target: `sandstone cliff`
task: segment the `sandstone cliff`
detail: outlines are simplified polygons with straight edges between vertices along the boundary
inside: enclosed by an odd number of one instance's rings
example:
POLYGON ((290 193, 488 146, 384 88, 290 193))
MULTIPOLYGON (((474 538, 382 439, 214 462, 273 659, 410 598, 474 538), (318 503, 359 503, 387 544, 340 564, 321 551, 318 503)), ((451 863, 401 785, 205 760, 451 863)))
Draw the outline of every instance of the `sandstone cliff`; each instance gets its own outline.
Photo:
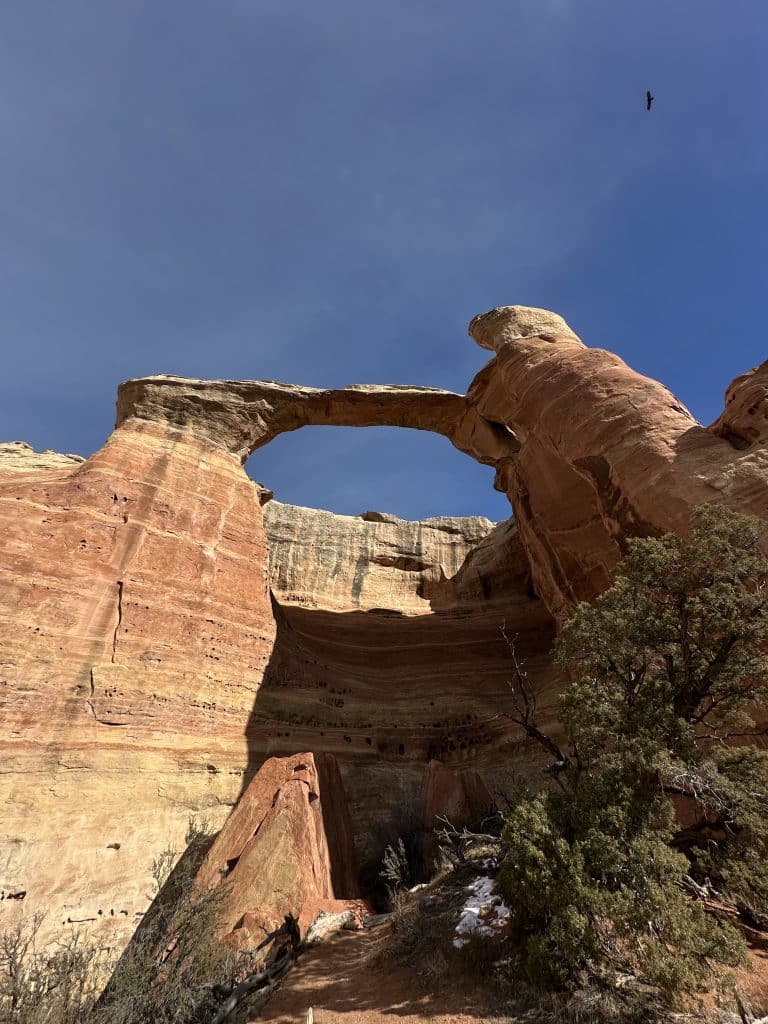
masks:
MULTIPOLYGON (((2 705, 2 843, 0 847, 0 896, 26 893, 25 907, 46 909, 52 931, 69 921, 100 924, 106 942, 122 946, 149 902, 152 861, 169 842, 180 851, 189 812, 206 811, 220 824, 237 797, 249 756, 243 729, 271 653, 275 630, 268 589, 266 548, 257 489, 227 452, 158 424, 132 422, 114 433, 103 448, 85 462, 42 468, 0 458, 0 701, 2 705)), ((0 900, 0 914, 19 903, 0 900)))
POLYGON ((482 417, 504 425, 518 440, 519 450, 499 466, 499 486, 508 493, 530 562, 535 586, 553 613, 562 620, 579 600, 592 598, 606 588, 627 536, 687 530, 691 510, 704 502, 724 502, 741 511, 768 517, 768 454, 764 424, 766 413, 766 364, 737 379, 727 391, 727 410, 712 428, 704 429, 666 388, 632 370, 620 358, 604 350, 587 348, 559 317, 523 307, 501 307, 473 319, 469 333, 482 346, 495 352, 495 357, 473 381, 467 397, 482 417))
MULTIPOLYGON (((132 419, 86 462, 10 450, 0 454, 0 514, 3 526, 0 697, 3 707, 1 896, 24 896, 25 909, 47 908, 52 932, 68 921, 97 927, 107 943, 122 946, 150 901, 152 862, 168 844, 181 851, 190 814, 202 814, 221 825, 265 757, 308 749, 335 752, 345 776, 360 861, 377 856, 388 820, 413 811, 426 761, 432 755, 505 773, 510 729, 498 713, 506 688, 507 653, 498 625, 506 617, 541 671, 553 631, 547 609, 529 594, 529 571, 513 525, 460 519, 410 523, 373 512, 357 519, 269 502, 262 529, 261 489, 246 477, 237 459, 199 436, 132 419)), ((22 900, 0 899, 0 914, 18 912, 22 900)))
POLYGON ((523 307, 502 307, 472 321, 472 336, 495 354, 464 396, 427 388, 357 387, 332 391, 264 382, 190 381, 166 376, 129 381, 119 391, 118 426, 102 448, 88 459, 34 452, 18 443, 0 447, 0 694, 3 709, 0 862, 0 922, 20 907, 47 908, 52 930, 69 920, 99 927, 107 944, 123 945, 148 903, 152 861, 169 842, 181 850, 189 813, 205 813, 220 825, 267 756, 309 751, 335 754, 347 789, 358 859, 369 863, 385 830, 410 813, 430 759, 479 773, 491 792, 533 756, 507 716, 508 651, 499 630, 504 622, 536 684, 542 687, 544 723, 550 722, 559 681, 547 659, 555 627, 577 600, 593 597, 607 585, 627 536, 686 529, 692 507, 711 499, 768 517, 765 365, 735 380, 725 413, 709 430, 699 425, 664 387, 639 375, 610 353, 586 347, 559 316, 523 307), (406 523, 384 514, 345 517, 272 503, 241 467, 250 452, 279 433, 311 423, 390 424, 439 431, 461 450, 496 469, 497 486, 509 494, 516 519, 495 526, 479 518, 406 523))
POLYGON ((491 787, 508 787, 513 768, 524 757, 521 740, 504 715, 508 707, 509 651, 499 629, 504 623, 533 679, 547 691, 542 712, 550 715, 554 693, 549 656, 554 624, 542 601, 532 593, 527 561, 512 520, 495 526, 482 518, 405 521, 379 514, 349 517, 270 502, 264 507, 278 637, 248 729, 254 740, 273 722, 281 723, 268 749, 285 753, 312 747, 333 752, 341 764, 353 818, 358 858, 363 867, 380 853, 382 840, 413 824, 424 767, 431 758, 483 770, 491 787))

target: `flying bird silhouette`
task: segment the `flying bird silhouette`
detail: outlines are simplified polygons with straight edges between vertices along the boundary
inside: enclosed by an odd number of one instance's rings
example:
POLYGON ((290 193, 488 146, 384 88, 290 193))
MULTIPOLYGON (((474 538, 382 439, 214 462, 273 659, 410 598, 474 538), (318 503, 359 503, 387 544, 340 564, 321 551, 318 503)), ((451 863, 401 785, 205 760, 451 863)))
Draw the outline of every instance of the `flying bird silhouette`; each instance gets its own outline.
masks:
POLYGON ((654 99, 653 95, 651 94, 650 90, 646 90, 646 110, 650 111, 652 103, 654 99))

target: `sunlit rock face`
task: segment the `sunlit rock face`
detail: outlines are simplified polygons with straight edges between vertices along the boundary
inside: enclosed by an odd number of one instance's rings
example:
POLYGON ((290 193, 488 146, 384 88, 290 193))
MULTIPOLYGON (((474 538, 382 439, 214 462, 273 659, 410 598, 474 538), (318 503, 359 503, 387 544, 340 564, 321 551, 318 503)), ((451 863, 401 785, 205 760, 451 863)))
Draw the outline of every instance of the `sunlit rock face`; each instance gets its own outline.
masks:
POLYGON ((181 851, 190 812, 203 812, 220 825, 238 797, 249 758, 244 728, 272 651, 275 629, 268 587, 267 556, 258 491, 236 459, 216 446, 156 424, 133 421, 116 430, 102 449, 82 463, 0 457, 0 659, 1 743, 0 927, 10 911, 46 909, 49 932, 70 921, 99 925, 106 942, 122 946, 149 902, 152 859, 170 845, 181 851))
POLYGON ((341 777, 335 757, 326 753, 303 752, 286 758, 269 758, 256 773, 204 859, 194 881, 201 891, 211 891, 223 886, 217 924, 221 938, 235 948, 254 948, 290 914, 296 918, 303 936, 320 910, 331 913, 365 909, 359 900, 359 887, 353 847, 352 826, 341 777))
POLYGON ((495 355, 463 396, 428 388, 371 386, 326 390, 263 382, 195 381, 162 376, 129 381, 119 389, 117 429, 89 459, 33 451, 17 441, 0 446, 0 801, 0 929, 19 912, 46 909, 50 935, 67 922, 86 922, 109 946, 122 947, 151 899, 151 863, 168 845, 181 852, 191 813, 222 824, 265 759, 304 752, 335 756, 346 790, 357 863, 370 875, 385 839, 418 818, 425 768, 433 759, 493 792, 507 788, 513 771, 530 771, 539 758, 510 719, 510 641, 540 693, 540 724, 551 728, 561 680, 548 655, 557 626, 580 599, 592 599, 606 587, 628 537, 688 529, 692 508, 709 500, 768 517, 765 367, 758 367, 730 385, 725 414, 707 430, 664 388, 605 351, 587 348, 558 315, 525 307, 501 307, 472 321, 472 334, 495 355), (242 469, 249 453, 281 432, 308 424, 396 425, 442 433, 461 451, 496 469, 496 486, 509 495, 515 518, 496 525, 479 518, 403 521, 382 512, 348 516, 280 505, 242 469))
POLYGON ((482 764, 492 777, 506 777, 520 742, 501 713, 507 690, 508 651, 499 631, 504 620, 532 661, 532 672, 544 673, 553 624, 547 611, 531 592, 527 563, 512 524, 497 526, 479 518, 406 522, 384 514, 346 517, 269 502, 262 511, 263 490, 246 476, 237 457, 191 431, 133 418, 123 422, 100 451, 84 462, 15 450, 0 460, 0 517, 3 542, 0 617, 2 721, 2 916, 44 907, 51 933, 70 921, 98 929, 106 943, 123 946, 152 897, 151 864, 168 845, 181 852, 190 814, 222 823, 264 758, 312 749, 337 755, 348 793, 360 863, 378 855, 382 829, 415 803, 425 762, 435 755, 456 766, 482 764))
POLYGON ((498 466, 497 482, 511 500, 536 589, 558 620, 565 618, 580 599, 590 600, 605 589, 628 536, 650 535, 669 530, 685 533, 694 507, 706 502, 724 502, 740 511, 768 516, 768 468, 765 364, 736 380, 728 390, 726 413, 706 430, 664 386, 636 372, 609 351, 587 348, 559 317, 523 307, 501 307, 472 320, 469 331, 478 344, 497 353, 471 384, 467 397, 481 417, 505 426, 518 439, 519 451, 498 466))
POLYGON ((389 514, 369 511, 357 516, 347 516, 270 501, 263 510, 270 554, 270 579, 272 591, 278 603, 327 611, 386 611, 406 615, 428 614, 432 609, 432 599, 442 584, 456 576, 472 550, 492 533, 495 524, 483 517, 437 518, 408 522, 389 514))

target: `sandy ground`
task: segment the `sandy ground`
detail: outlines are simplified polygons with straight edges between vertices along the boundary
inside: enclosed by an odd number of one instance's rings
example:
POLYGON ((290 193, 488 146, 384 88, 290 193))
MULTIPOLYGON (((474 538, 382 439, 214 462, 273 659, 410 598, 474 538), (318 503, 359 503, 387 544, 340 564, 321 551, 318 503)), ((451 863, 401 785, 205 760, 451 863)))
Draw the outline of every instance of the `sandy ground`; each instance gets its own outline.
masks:
MULTIPOLYGON (((341 932, 308 950, 259 1014, 250 1019, 249 1024, 271 1021, 275 1024, 304 1024, 308 1009, 312 1007, 314 1024, 520 1024, 532 1018, 526 1013, 511 1016, 496 1005, 478 1006, 478 992, 482 993, 483 985, 467 984, 470 979, 459 974, 448 974, 437 986, 439 992, 428 991, 414 969, 389 965, 383 967, 370 965, 367 961, 387 933, 384 927, 367 932, 341 932)), ((758 1015, 768 1010, 768 949, 750 948, 751 970, 737 971, 739 987, 751 1012, 758 1015)), ((696 1020, 723 1019, 715 1011, 714 1001, 704 1000, 710 1004, 696 1020)))
POLYGON ((376 967, 367 964, 366 960, 384 936, 384 928, 365 932, 341 932, 307 951, 254 1021, 271 1021, 277 1024, 303 1024, 311 1006, 315 1024, 425 1024, 476 1024, 487 1021, 502 1022, 511 1018, 495 1016, 491 1008, 477 1008, 477 990, 469 997, 466 992, 466 980, 448 976, 440 985, 439 995, 428 993, 414 970, 396 966, 376 967))

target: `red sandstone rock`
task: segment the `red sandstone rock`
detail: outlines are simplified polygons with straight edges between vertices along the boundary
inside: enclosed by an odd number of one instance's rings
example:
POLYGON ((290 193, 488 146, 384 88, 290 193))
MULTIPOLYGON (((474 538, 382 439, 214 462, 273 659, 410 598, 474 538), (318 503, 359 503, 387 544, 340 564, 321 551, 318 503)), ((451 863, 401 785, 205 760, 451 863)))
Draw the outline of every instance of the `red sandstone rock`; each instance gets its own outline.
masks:
POLYGON ((429 830, 438 826, 437 817, 447 817, 452 825, 459 828, 465 825, 476 825, 492 808, 493 800, 480 774, 475 770, 453 771, 437 759, 432 759, 428 764, 422 780, 421 797, 423 803, 424 827, 429 830))
POLYGON ((705 430, 666 388, 631 369, 617 355, 586 347, 557 316, 514 306, 496 309, 473 320, 469 330, 478 343, 497 352, 491 363, 476 377, 467 396, 482 417, 504 425, 515 434, 520 446, 518 453, 498 464, 499 484, 509 495, 531 567, 535 588, 559 620, 567 616, 578 601, 593 598, 607 587, 627 536, 688 531, 691 510, 704 502, 723 502, 740 511, 768 517, 768 458, 762 425, 749 435, 745 423, 754 405, 756 424, 764 415, 763 399, 766 370, 761 367, 732 384, 729 409, 716 432, 705 430), (738 451, 721 435, 729 433, 751 443, 747 451, 738 451))
POLYGON ((352 828, 338 765, 332 755, 303 753, 289 757, 268 759, 253 778, 201 865, 196 882, 207 889, 226 883, 227 892, 222 921, 222 934, 232 933, 230 942, 242 949, 291 913, 305 930, 321 909, 337 912, 354 905, 359 896, 352 837, 352 828))
MULTIPOLYGON (((99 929, 105 944, 120 948, 130 935, 152 896, 152 861, 169 845, 180 852, 191 812, 207 816, 218 826, 238 796, 249 755, 244 728, 272 651, 275 629, 267 582, 267 554, 257 489, 230 454, 164 425, 132 421, 114 432, 103 448, 84 462, 20 459, 18 450, 0 461, 0 742, 0 818, 0 892, 27 890, 24 911, 47 910, 45 929, 54 935, 70 922, 99 929)), ((0 931, 15 907, 0 899, 0 931)))
MULTIPOLYGON (((542 697, 542 725, 550 728, 560 679, 548 661, 554 621, 606 588, 627 536, 687 528, 692 508, 708 499, 768 517, 764 365, 733 382, 724 415, 707 431, 661 385, 638 374, 608 352, 586 348, 562 319, 545 311, 507 306, 473 322, 472 334, 496 354, 464 397, 426 388, 363 387, 330 391, 257 382, 205 382, 163 377, 129 382, 119 390, 119 425, 102 449, 84 462, 14 444, 0 448, 0 802, 0 894, 26 891, 25 909, 47 908, 49 931, 84 921, 115 948, 124 943, 151 897, 151 862, 169 844, 180 850, 190 813, 204 813, 220 825, 236 802, 244 779, 272 754, 319 748, 337 755, 351 803, 358 855, 373 856, 372 830, 416 801, 425 763, 437 756, 452 770, 471 769, 502 789, 510 773, 529 768, 534 753, 507 716, 509 653, 499 631, 503 622, 542 697), (309 423, 388 424, 434 430, 497 471, 497 482, 514 504, 516 519, 491 529, 475 520, 409 524, 376 514, 356 520, 266 504, 267 528, 272 531, 271 599, 260 501, 266 497, 240 465, 249 452, 280 432, 309 423)), ((0 928, 21 903, 0 899, 0 928)), ((298 822, 298 803, 280 804, 281 813, 298 822)))
POLYGON ((356 385, 339 389, 322 389, 269 381, 198 380, 162 375, 123 382, 118 391, 117 426, 134 419, 180 428, 237 456, 241 461, 281 433, 309 425, 364 426, 402 426, 443 434, 458 448, 489 466, 514 451, 514 439, 496 424, 482 418, 464 396, 434 388, 403 385, 356 385))
POLYGON ((765 443, 768 439, 768 362, 764 362, 746 373, 736 378, 726 391, 726 402, 724 411, 717 421, 709 428, 712 432, 726 439, 737 449, 745 449, 756 443, 765 443))
POLYGON ((339 759, 351 810, 358 861, 371 879, 378 876, 381 853, 380 832, 398 833, 419 816, 420 789, 426 763, 434 757, 456 771, 475 769, 497 789, 509 789, 515 771, 533 769, 539 758, 504 714, 509 708, 510 653, 501 633, 503 622, 541 695, 542 719, 551 724, 559 674, 549 663, 554 624, 542 601, 531 592, 528 564, 513 521, 491 528, 482 520, 443 519, 414 524, 390 517, 360 519, 270 503, 264 509, 278 624, 274 653, 256 704, 261 717, 285 722, 271 749, 287 752, 321 745, 339 759), (410 551, 407 568, 399 561, 410 551))
MULTIPOLYGON (((267 504, 273 544, 271 578, 279 602, 270 607, 260 493, 233 456, 190 432, 131 418, 115 431, 103 449, 84 462, 35 454, 18 444, 0 452, 0 703, 3 708, 0 861, 0 893, 27 891, 24 910, 47 909, 46 927, 54 935, 69 921, 96 930, 108 946, 124 945, 152 896, 152 863, 168 845, 181 852, 190 814, 203 815, 219 826, 239 797, 244 772, 254 772, 269 754, 321 747, 338 757, 353 810, 357 855, 378 862, 375 827, 416 801, 425 762, 434 755, 452 763, 478 765, 501 783, 524 748, 497 711, 505 695, 509 656, 498 629, 505 619, 537 679, 550 679, 546 656, 553 627, 544 605, 530 595, 528 566, 513 525, 495 527, 478 519, 407 523, 385 515, 352 518, 267 504), (323 564, 339 566, 332 591, 323 564)), ((0 927, 22 905, 0 900, 0 927)))

